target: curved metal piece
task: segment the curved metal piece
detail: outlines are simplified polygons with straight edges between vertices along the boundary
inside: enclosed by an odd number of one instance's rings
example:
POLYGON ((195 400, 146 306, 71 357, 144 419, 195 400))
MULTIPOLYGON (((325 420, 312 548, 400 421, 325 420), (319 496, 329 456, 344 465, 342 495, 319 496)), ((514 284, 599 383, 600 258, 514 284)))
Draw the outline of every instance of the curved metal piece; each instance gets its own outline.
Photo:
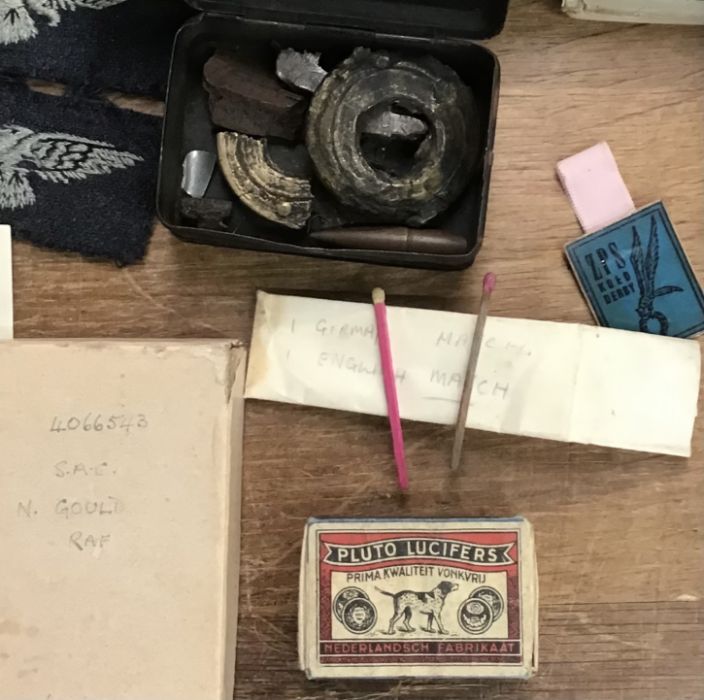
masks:
POLYGON ((305 226, 311 214, 313 198, 310 181, 306 179, 286 174, 280 170, 271 162, 266 153, 266 141, 233 132, 220 132, 217 137, 219 163, 229 185, 242 202, 264 218, 290 228, 299 229, 305 226))
POLYGON ((429 56, 411 60, 389 53, 358 49, 335 69, 323 82, 313 97, 309 113, 306 139, 309 152, 321 181, 346 205, 385 216, 389 222, 402 222, 414 225, 424 224, 446 209, 465 189, 478 155, 480 136, 478 113, 473 94, 452 69, 429 56), (388 107, 422 119, 428 126, 428 133, 420 144, 407 168, 388 170, 375 166, 366 159, 361 144, 366 116, 388 107))

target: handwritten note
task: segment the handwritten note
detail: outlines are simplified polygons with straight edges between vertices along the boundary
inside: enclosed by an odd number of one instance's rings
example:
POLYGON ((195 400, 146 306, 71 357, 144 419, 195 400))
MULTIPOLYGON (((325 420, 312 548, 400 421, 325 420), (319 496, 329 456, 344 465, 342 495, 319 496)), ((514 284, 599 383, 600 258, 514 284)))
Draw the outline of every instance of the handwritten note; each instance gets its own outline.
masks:
POLYGON ((0 225, 0 340, 9 339, 13 338, 14 329, 13 308, 13 279, 12 256, 11 227, 4 225, 0 225))
MULTIPOLYGON (((581 325, 491 317, 488 321, 467 426, 490 431, 689 457, 700 382, 700 349, 697 342, 581 325)), ((296 297, 271 295, 259 292, 247 380, 246 397, 381 415, 386 413, 372 305, 296 297)), ((445 424, 455 422, 475 317, 463 314, 390 306, 389 319, 401 413, 403 418, 445 424)))
POLYGON ((184 700, 232 697, 233 668, 224 668, 234 650, 235 630, 230 595, 236 588, 237 506, 229 501, 239 497, 238 422, 240 418, 242 352, 225 341, 23 341, 0 342, 0 399, 4 416, 0 424, 0 549, 4 556, 0 588, 0 700, 90 698, 184 700))
MULTIPOLYGON (((116 458, 112 433, 128 436, 131 432, 140 433, 148 429, 149 423, 145 414, 88 412, 81 419, 77 416, 53 416, 47 434, 73 433, 85 436, 87 444, 75 448, 67 446, 64 451, 70 453, 67 457, 54 461, 47 456, 47 462, 52 462, 51 469, 40 469, 43 485, 34 496, 20 499, 17 504, 17 515, 20 520, 39 521, 51 529, 52 537, 62 533, 59 541, 72 551, 85 552, 99 558, 113 537, 112 528, 125 512, 130 485, 129 469, 118 465, 125 460, 116 458), (94 439, 104 432, 101 439, 94 439), (62 482, 58 487, 56 478, 62 482)), ((57 452, 62 448, 60 443, 56 447, 57 452)))

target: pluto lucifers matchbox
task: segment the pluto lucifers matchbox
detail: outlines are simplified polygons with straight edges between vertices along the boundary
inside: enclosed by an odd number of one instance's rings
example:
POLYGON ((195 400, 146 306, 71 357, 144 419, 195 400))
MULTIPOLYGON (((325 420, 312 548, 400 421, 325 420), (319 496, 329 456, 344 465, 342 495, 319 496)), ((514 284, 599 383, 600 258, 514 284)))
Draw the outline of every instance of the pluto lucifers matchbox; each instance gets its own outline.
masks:
POLYGON ((435 520, 413 519, 310 519, 306 526, 302 551, 299 606, 299 661, 309 679, 336 678, 472 677, 528 679, 538 668, 538 581, 532 526, 524 518, 488 520, 468 519, 435 520))

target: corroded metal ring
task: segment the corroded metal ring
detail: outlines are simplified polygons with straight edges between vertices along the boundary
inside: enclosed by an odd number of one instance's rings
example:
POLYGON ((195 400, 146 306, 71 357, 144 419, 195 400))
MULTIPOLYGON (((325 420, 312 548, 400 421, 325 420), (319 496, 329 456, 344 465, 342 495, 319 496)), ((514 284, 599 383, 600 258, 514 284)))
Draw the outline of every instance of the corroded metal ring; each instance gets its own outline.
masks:
POLYGON ((429 56, 411 60, 389 53, 357 49, 325 79, 313 98, 309 112, 307 128, 307 146, 320 179, 344 204, 388 218, 389 222, 404 222, 417 225, 425 223, 447 208, 463 192, 478 154, 479 132, 477 109, 472 93, 452 69, 429 56), (365 157, 361 147, 364 116, 385 107, 398 109, 424 120, 428 126, 428 134, 418 149, 408 170, 402 174, 388 172, 372 166, 365 157))

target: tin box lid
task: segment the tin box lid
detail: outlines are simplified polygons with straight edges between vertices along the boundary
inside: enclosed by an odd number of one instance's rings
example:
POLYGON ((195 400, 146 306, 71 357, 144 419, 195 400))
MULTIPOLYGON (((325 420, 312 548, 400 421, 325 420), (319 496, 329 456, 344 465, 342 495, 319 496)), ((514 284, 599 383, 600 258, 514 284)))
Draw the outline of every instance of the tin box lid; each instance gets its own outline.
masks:
POLYGON ((509 0, 412 0, 403 2, 396 0, 309 0, 186 0, 194 7, 205 12, 303 24, 339 26, 383 33, 412 36, 438 36, 473 39, 484 39, 498 34, 504 26, 509 0))

